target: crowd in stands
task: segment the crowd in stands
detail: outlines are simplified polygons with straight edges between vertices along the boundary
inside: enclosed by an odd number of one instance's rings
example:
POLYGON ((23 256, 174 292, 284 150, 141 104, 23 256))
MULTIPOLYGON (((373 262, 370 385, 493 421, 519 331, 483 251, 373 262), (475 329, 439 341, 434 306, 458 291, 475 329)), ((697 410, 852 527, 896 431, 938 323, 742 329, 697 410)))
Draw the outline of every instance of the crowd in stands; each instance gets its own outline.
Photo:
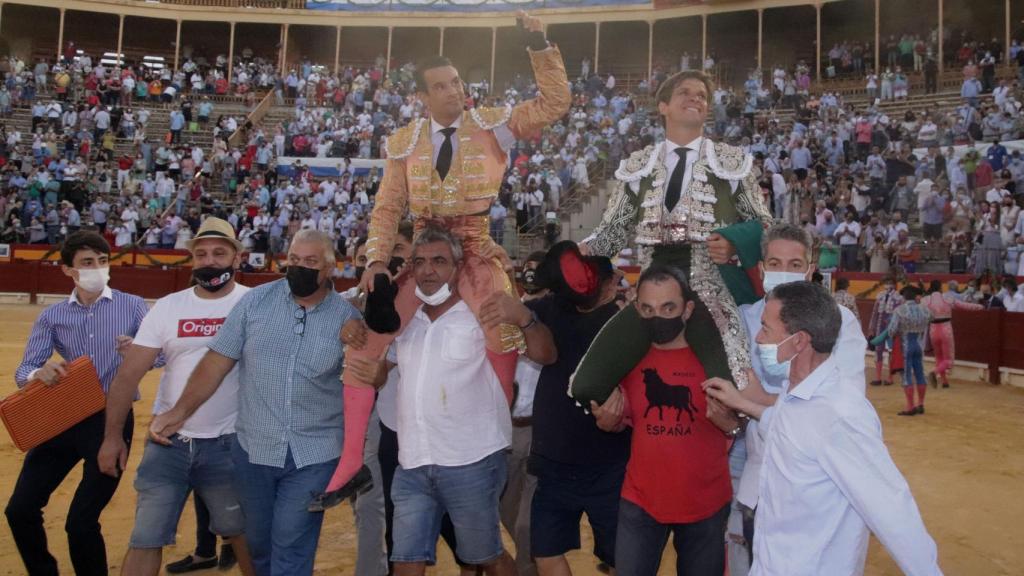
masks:
MULTIPOLYGON (((94 63, 83 53, 29 69, 12 57, 0 96, 0 115, 9 117, 14 107, 32 110, 32 135, 0 124, 2 241, 52 244, 82 226, 94 225, 109 234, 115 247, 182 248, 205 214, 216 214, 235 225, 247 250, 279 254, 296 231, 311 226, 333 235, 340 254, 349 254, 366 232, 380 176, 379 171, 353 168, 350 158, 384 158, 383 143, 392 131, 424 113, 415 93, 413 64, 387 68, 381 56, 364 69, 344 65, 337 75, 305 59, 281 78, 274 65, 243 50, 227 80, 226 59, 186 54, 181 71, 94 63), (270 90, 294 115, 273 126, 243 126, 246 119, 223 115, 216 120, 210 95, 233 93, 252 100, 257 92, 270 90), (278 157, 338 158, 338 178, 316 178, 300 160, 286 176, 278 176, 278 157), (152 111, 140 102, 155 95, 171 113, 168 133, 147 134, 152 111), (189 138, 198 130, 214 132, 212 149, 206 150, 189 138), (229 149, 226 138, 241 128, 246 136, 239 147, 229 149)), ((952 106, 916 109, 891 117, 880 100, 907 96, 899 70, 876 77, 864 66, 865 45, 838 44, 830 63, 867 69, 869 98, 854 105, 837 92, 811 93, 810 69, 801 61, 791 71, 776 65, 769 75, 756 70, 738 90, 720 86, 713 95, 713 134, 752 152, 766 200, 777 217, 809 227, 822 241, 824 265, 883 273, 896 264, 911 272, 922 259, 949 259, 951 272, 1016 272, 1018 248, 1024 241, 1016 183, 1024 174, 1020 152, 999 144, 1020 136, 1021 101, 1019 79, 989 77, 986 58, 1003 58, 997 45, 966 42, 964 51, 962 99, 952 106)), ((492 235, 504 242, 505 218, 514 219, 518 230, 543 230, 551 244, 559 238, 557 210, 572 186, 588 186, 595 165, 613 169, 633 151, 663 138, 663 129, 646 102, 666 72, 660 70, 630 92, 617 85, 613 74, 590 74, 587 61, 573 83, 571 112, 534 140, 516 143, 499 200, 492 209, 492 235)), ((935 47, 932 36, 891 38, 885 54, 888 64, 913 70, 926 67, 935 47), (923 64, 915 58, 924 44, 923 64)), ((512 104, 535 95, 533 80, 517 77, 502 91, 481 82, 467 86, 467 106, 512 104)), ((1007 55, 1015 61, 1024 55, 1016 41, 1007 55)))

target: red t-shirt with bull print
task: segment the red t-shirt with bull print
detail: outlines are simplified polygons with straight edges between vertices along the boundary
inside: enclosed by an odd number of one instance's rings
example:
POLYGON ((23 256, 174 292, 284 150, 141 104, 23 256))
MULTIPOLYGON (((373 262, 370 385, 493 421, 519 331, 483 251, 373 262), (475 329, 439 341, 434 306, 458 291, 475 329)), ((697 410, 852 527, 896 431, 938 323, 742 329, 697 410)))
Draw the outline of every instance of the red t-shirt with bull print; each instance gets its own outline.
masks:
POLYGON ((621 383, 628 400, 628 415, 632 420, 633 429, 631 450, 622 491, 623 498, 639 506, 661 524, 691 523, 711 517, 732 499, 732 490, 728 461, 728 439, 722 431, 706 418, 707 399, 700 385, 706 380, 705 371, 690 347, 663 351, 652 347, 644 358, 621 383))

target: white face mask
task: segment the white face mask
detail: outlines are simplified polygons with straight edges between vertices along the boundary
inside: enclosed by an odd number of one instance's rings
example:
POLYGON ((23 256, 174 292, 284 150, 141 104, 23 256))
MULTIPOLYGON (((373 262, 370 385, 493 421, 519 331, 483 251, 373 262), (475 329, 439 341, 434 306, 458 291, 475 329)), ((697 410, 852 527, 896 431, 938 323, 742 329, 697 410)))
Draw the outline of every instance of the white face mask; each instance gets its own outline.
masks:
POLYGON ((807 280, 806 273, 777 271, 771 271, 765 270, 762 282, 763 287, 766 294, 778 286, 789 283, 803 281, 807 280))
POLYGON ((415 295, 425 304, 431 306, 438 306, 444 303, 451 297, 452 293, 448 282, 441 286, 434 294, 428 295, 423 292, 417 284, 415 290, 415 295))
POLYGON ((103 268, 78 269, 78 279, 76 283, 78 287, 87 292, 94 293, 101 293, 106 287, 110 279, 109 267, 101 267, 103 268))

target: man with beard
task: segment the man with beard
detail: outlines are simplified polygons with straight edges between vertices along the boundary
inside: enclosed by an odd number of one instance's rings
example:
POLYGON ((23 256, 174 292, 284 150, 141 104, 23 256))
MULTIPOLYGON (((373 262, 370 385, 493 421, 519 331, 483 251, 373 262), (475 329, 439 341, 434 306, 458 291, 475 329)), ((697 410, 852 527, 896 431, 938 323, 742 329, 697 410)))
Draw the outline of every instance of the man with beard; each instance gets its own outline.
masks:
POLYGON ((335 291, 330 279, 337 262, 331 238, 315 230, 297 231, 288 249, 286 277, 250 290, 235 306, 190 377, 175 406, 155 417, 150 427, 150 439, 167 446, 191 416, 211 398, 237 363, 240 385, 238 395, 239 408, 231 450, 245 519, 245 532, 256 574, 311 575, 324 514, 308 512, 309 496, 327 483, 340 457, 343 433, 340 378, 345 356, 338 334, 347 320, 360 318, 359 312, 335 291))
MULTIPOLYGON (((194 286, 159 299, 144 319, 108 393, 104 439, 98 458, 100 471, 115 478, 124 471, 129 451, 121 433, 142 379, 162 351, 166 362, 153 412, 160 415, 176 403, 191 373, 233 308, 250 289, 235 282, 234 274, 240 263, 242 249, 229 222, 214 217, 208 218, 188 245, 192 254, 194 286)), ((233 484, 235 472, 230 453, 238 410, 238 369, 231 369, 218 391, 189 419, 167 445, 147 442, 134 485, 138 494, 135 525, 121 572, 127 575, 156 575, 160 570, 163 546, 174 545, 180 514, 191 490, 204 501, 209 512, 209 528, 231 542, 244 574, 253 574, 243 534, 244 517, 233 484)), ((216 566, 217 558, 194 558, 190 565, 195 569, 216 566)))

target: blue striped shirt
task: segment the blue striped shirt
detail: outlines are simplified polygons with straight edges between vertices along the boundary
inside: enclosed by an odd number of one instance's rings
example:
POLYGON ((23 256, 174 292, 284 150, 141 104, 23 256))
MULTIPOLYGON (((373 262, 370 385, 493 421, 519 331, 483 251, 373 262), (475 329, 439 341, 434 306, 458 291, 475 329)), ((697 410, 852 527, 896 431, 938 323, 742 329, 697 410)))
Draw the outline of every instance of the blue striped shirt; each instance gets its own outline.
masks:
POLYGON ((286 280, 281 279, 252 289, 238 302, 208 347, 215 352, 239 362, 239 411, 236 423, 237 439, 253 464, 283 468, 290 449, 297 468, 330 461, 340 456, 343 436, 343 408, 341 376, 343 359, 340 331, 345 322, 361 315, 348 301, 332 290, 321 303, 305 311, 303 334, 297 334, 295 326, 300 324, 301 308, 293 299, 286 280))
POLYGON ((84 306, 78 300, 75 292, 65 301, 47 307, 40 315, 35 322, 21 363, 15 373, 16 384, 21 387, 27 384, 31 373, 45 365, 55 351, 67 362, 85 355, 90 357, 98 373, 103 389, 106 394, 123 359, 116 349, 116 337, 122 335, 134 336, 148 310, 144 300, 140 297, 108 288, 91 306, 84 306))

